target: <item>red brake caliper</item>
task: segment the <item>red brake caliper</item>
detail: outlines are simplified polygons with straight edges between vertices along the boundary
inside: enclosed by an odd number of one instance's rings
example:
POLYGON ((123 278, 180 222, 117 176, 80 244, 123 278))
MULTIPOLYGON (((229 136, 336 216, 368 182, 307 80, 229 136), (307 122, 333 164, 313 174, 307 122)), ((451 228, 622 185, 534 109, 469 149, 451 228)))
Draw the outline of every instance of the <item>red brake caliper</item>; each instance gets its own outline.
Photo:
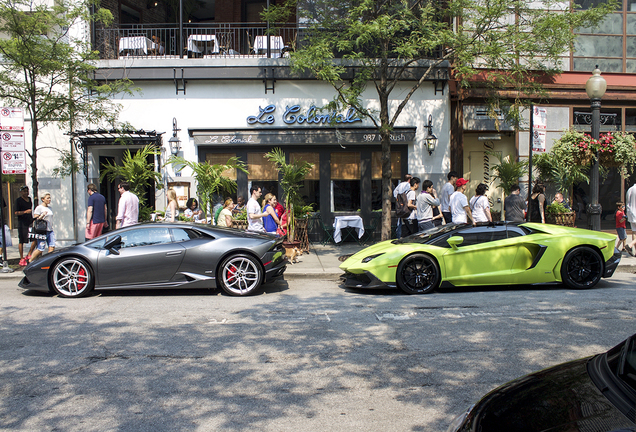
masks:
POLYGON ((79 277, 78 278, 78 288, 79 290, 83 289, 86 285, 86 279, 87 281, 86 275, 86 271, 82 268, 81 268, 78 273, 79 277))
POLYGON ((226 275, 228 282, 233 282, 237 269, 235 266, 233 266, 227 270, 227 274, 226 275))

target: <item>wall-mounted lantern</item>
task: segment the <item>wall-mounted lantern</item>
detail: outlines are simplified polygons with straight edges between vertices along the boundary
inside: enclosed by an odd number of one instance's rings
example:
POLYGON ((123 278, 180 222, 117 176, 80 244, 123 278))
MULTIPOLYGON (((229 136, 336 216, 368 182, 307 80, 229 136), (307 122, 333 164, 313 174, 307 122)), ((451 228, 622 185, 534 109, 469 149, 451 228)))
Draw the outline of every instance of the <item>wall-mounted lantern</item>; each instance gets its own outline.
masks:
POLYGON ((432 115, 429 114, 428 119, 428 124, 424 126, 428 131, 426 139, 426 146, 430 156, 432 153, 434 151, 438 141, 438 139, 434 133, 433 132, 432 127, 433 129, 432 120, 432 115))
POLYGON ((180 130, 177 125, 177 121, 176 118, 173 118, 173 135, 169 140, 170 151, 172 155, 176 156, 178 153, 180 149, 180 140, 177 135, 180 130))

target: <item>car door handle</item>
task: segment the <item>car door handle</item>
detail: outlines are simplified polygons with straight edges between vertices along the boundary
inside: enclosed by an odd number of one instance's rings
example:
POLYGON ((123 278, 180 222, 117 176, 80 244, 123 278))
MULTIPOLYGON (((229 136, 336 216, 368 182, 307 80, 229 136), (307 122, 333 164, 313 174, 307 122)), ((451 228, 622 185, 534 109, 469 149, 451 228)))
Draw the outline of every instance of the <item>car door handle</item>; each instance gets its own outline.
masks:
POLYGON ((167 251, 166 256, 173 256, 182 254, 183 251, 173 251, 172 252, 168 252, 167 251))

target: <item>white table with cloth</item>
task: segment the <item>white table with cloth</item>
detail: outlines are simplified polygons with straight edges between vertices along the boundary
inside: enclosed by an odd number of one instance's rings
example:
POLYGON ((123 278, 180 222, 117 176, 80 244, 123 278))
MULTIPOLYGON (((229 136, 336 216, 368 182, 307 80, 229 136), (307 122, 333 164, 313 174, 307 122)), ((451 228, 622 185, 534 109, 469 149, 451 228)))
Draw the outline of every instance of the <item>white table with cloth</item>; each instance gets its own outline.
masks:
POLYGON ((149 50, 156 48, 157 46, 153 41, 148 38, 144 36, 132 36, 128 37, 121 37, 119 40, 119 53, 127 51, 132 52, 137 55, 147 55, 149 50))
MULTIPOLYGON (((282 56, 282 52, 284 45, 283 38, 280 36, 269 36, 270 46, 270 50, 272 58, 279 58, 282 56)), ((256 36, 254 48, 255 54, 266 54, 267 50, 267 36, 256 36)))
POLYGON ((204 55, 211 54, 219 54, 219 47, 217 43, 215 35, 205 34, 193 34, 188 37, 187 44, 187 50, 194 53, 200 53, 204 55))
MULTIPOLYGON (((345 228, 354 228, 358 235, 358 239, 362 238, 365 232, 362 218, 359 216, 352 215, 350 216, 336 216, 334 219, 334 240, 337 244, 342 241, 342 230, 345 228)), ((353 240, 357 240, 354 237, 353 240)))

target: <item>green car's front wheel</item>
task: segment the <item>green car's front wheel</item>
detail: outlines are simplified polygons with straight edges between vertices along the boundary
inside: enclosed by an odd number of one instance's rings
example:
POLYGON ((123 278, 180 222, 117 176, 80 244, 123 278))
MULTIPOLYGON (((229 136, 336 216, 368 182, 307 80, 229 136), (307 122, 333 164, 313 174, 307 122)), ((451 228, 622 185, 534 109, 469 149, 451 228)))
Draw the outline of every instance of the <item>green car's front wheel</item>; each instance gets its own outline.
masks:
POLYGON ((396 277, 397 284, 400 289, 409 294, 425 294, 434 291, 439 285, 441 278, 439 267, 436 261, 428 255, 424 254, 415 254, 405 257, 398 266, 396 277))

